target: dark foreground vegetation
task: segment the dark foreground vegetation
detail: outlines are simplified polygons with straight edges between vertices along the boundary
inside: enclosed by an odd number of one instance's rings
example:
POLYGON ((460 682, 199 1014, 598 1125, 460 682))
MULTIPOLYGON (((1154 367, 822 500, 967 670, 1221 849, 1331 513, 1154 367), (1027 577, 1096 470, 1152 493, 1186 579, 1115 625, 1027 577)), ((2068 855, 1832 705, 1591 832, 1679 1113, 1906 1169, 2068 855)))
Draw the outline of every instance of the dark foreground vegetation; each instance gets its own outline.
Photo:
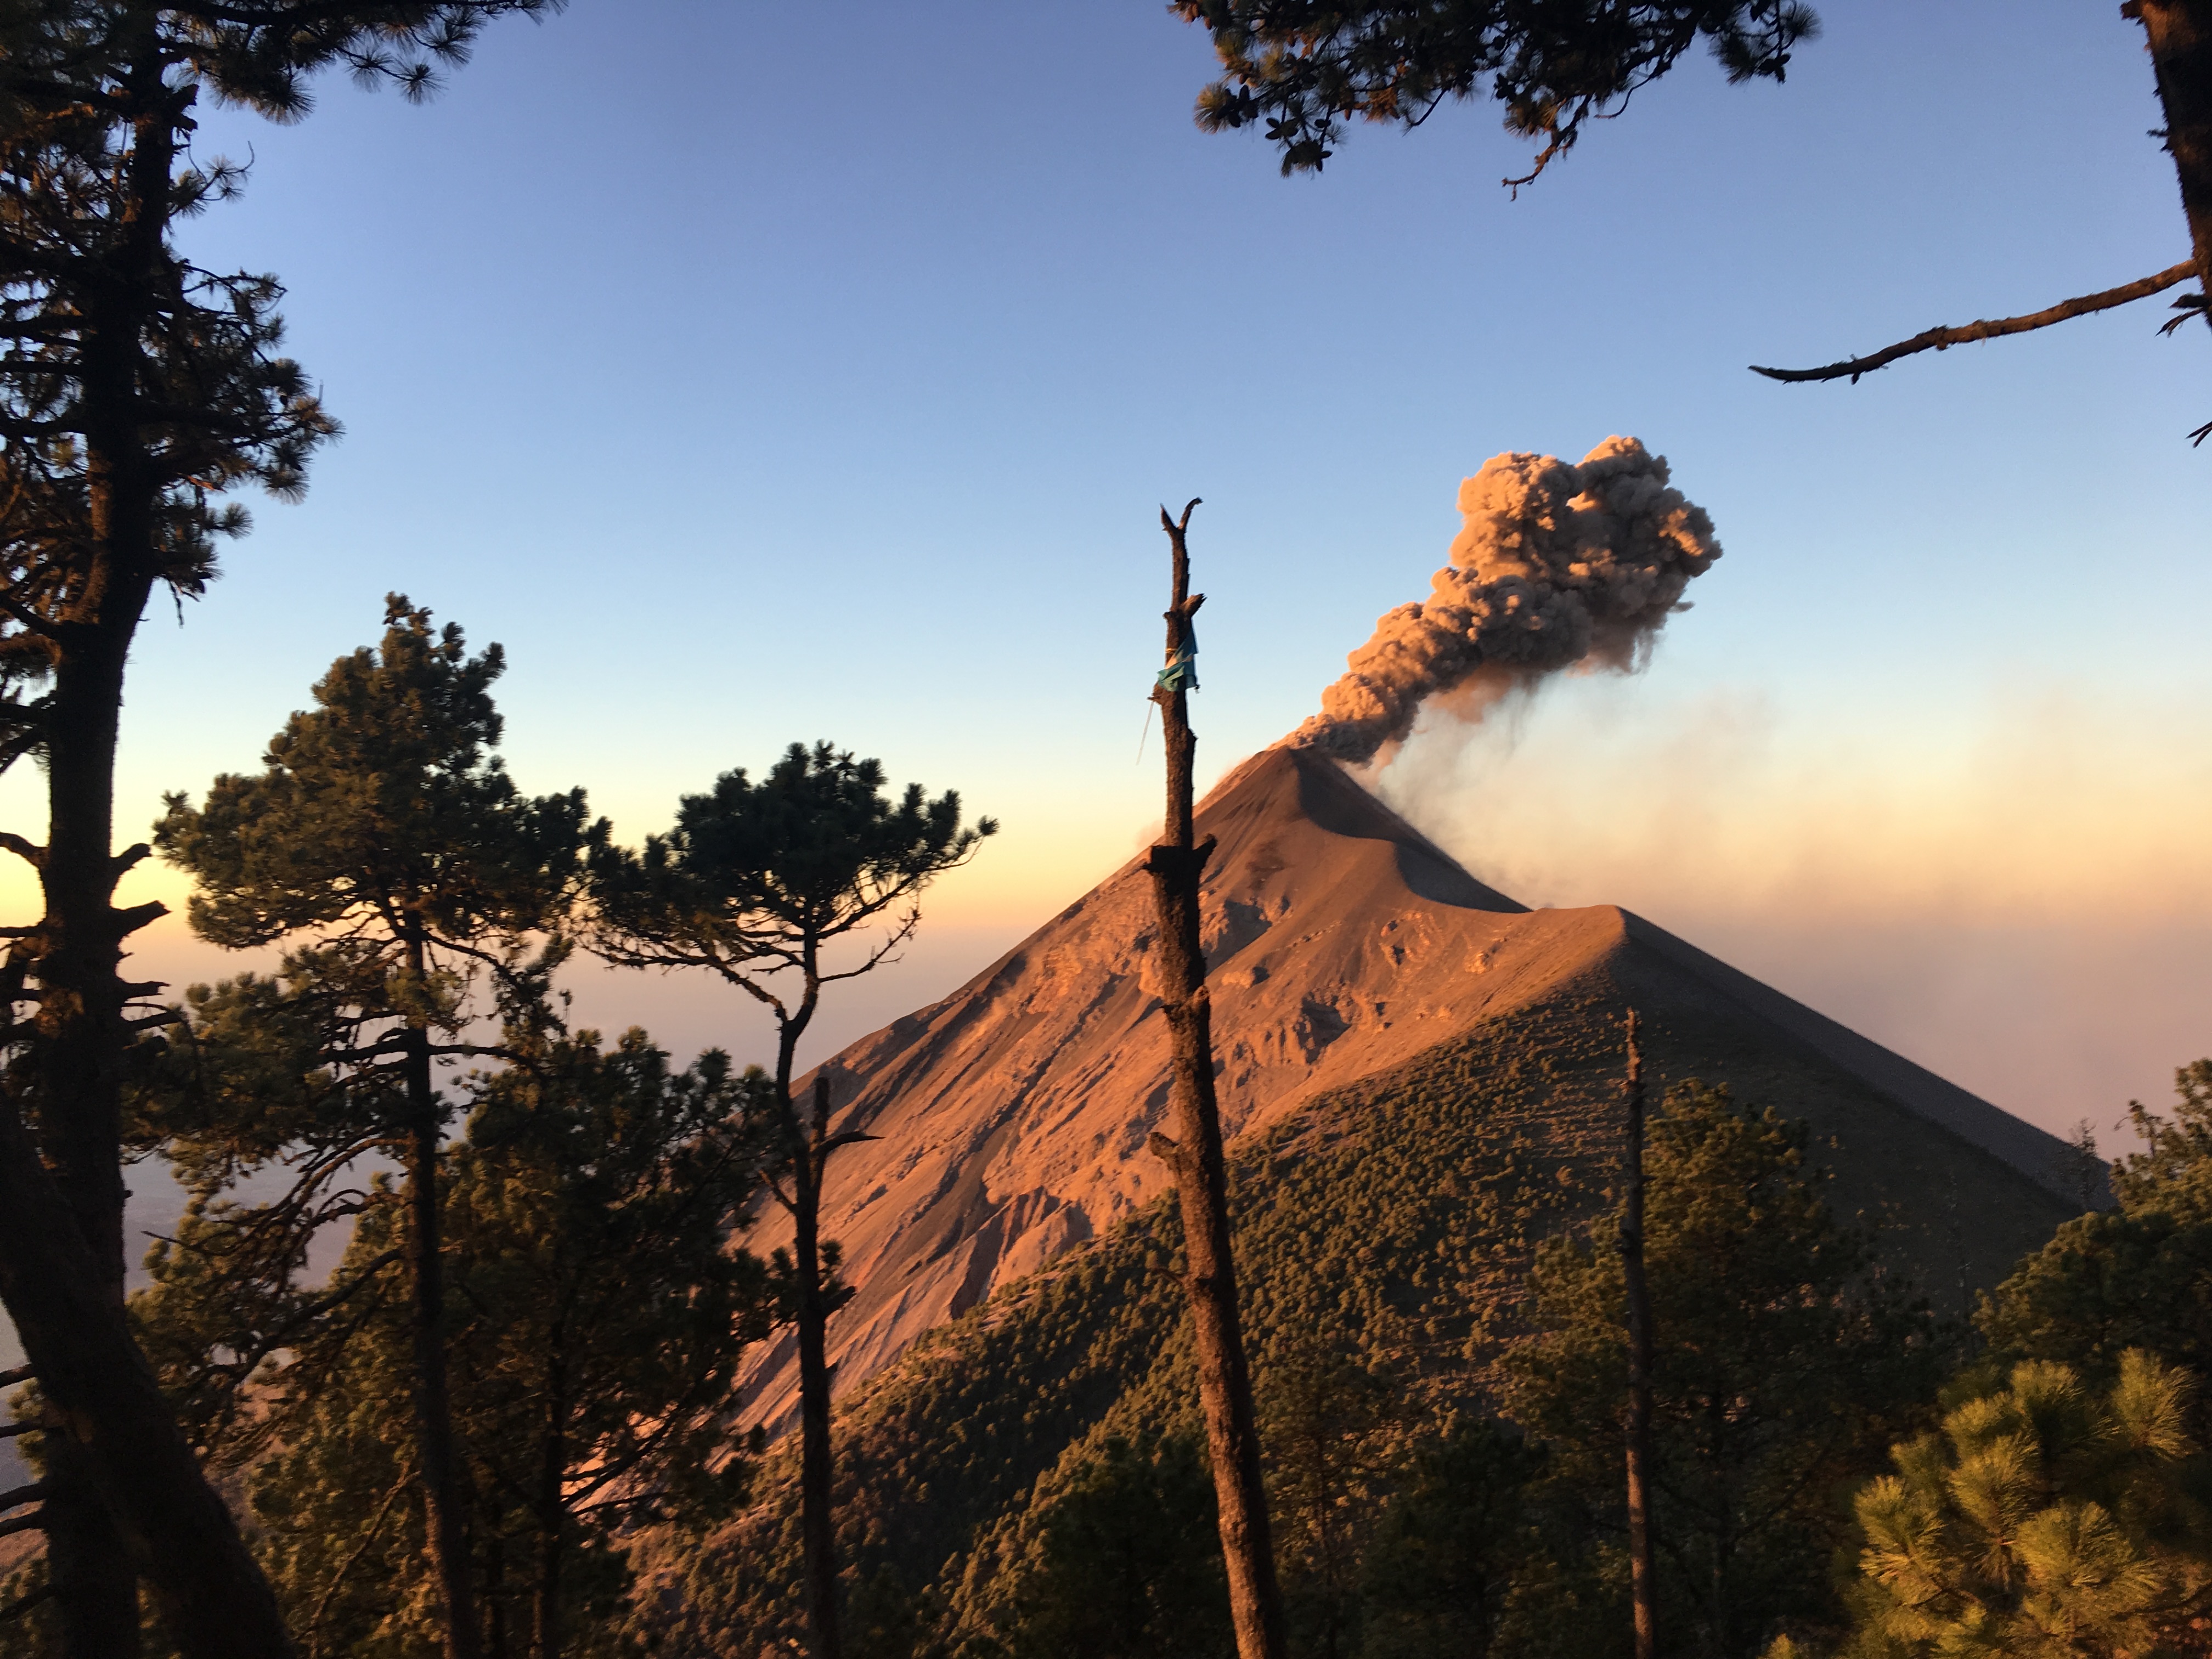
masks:
MULTIPOLYGON (((1654 1389, 1661 1651, 1673 1655, 2195 1652, 2210 1547, 2184 1280, 2212 1164, 2212 1068, 2199 1063, 2150 1153, 2115 1171, 2122 1207, 2066 1224, 1961 1322, 1939 1317, 1901 1270, 1926 1244, 1903 1218, 1838 1218, 1802 1127, 1693 1079, 1676 1083, 1652 1127, 1646 1250, 1660 1341, 1654 1389), (1990 1441, 2002 1441, 2008 1512, 1990 1522, 1972 1486, 1990 1441)), ((1630 1634, 1622 1455, 1626 1367, 1613 1178, 1618 1152, 1575 1100, 1578 1077, 1603 1060, 1619 988, 1594 984, 1535 1020, 1485 1032, 1315 1108, 1234 1158, 1237 1252, 1246 1276, 1272 1506, 1294 1652, 1320 1656, 1626 1654, 1630 1634)), ((850 1406, 839 1498, 856 1640, 870 1653, 1152 1655, 1232 1652, 1176 1267, 1177 1216, 1163 1203, 932 1338, 850 1406)), ((706 1540, 645 1540, 635 1558, 684 1650, 739 1656, 775 1646, 793 1631, 789 1474, 771 1457, 750 1511, 706 1540)))
MULTIPOLYGON (((793 1261, 745 1248, 755 1219, 814 1142, 789 1137, 789 1084, 710 1053, 681 1067, 635 1030, 614 1043, 565 1025, 551 970, 640 875, 573 794, 525 798, 497 764, 497 659, 396 600, 380 646, 342 658, 270 747, 268 769, 172 802, 157 843, 199 878, 194 925, 227 944, 284 943, 279 969, 196 989, 131 1048, 125 1131, 186 1181, 193 1202, 130 1307, 135 1331, 197 1452, 220 1482, 302 1653, 405 1656, 450 1650, 454 1620, 487 1656, 757 1655, 807 1639, 810 1577, 801 1459, 739 1426, 731 1390, 746 1353, 803 1311, 793 1261)), ((2195 1653, 2212 1602, 2212 1519, 2200 1377, 2212 1324, 2212 1062, 2189 1067, 2172 1118, 2136 1110, 2147 1150, 2113 1169, 2114 1206, 2066 1222, 1959 1321, 1920 1292, 1953 1266, 1914 1216, 1838 1211, 1820 1146, 1800 1121, 1693 1077, 1701 1054, 1730 1065, 1724 1032, 1662 1018, 1646 1034, 1664 1095, 1646 1146, 1645 1257, 1656 1328, 1653 1482, 1661 1652, 1692 1656, 2195 1653)), ((1630 1627, 1622 1466, 1626 1364, 1614 1097, 1623 988, 1598 977, 1365 1085, 1320 1099, 1231 1156, 1231 1197, 1290 1650, 1320 1659, 1626 1653, 1630 1627)), ((1197 1401, 1177 1209, 1163 1201, 939 1332, 841 1409, 830 1496, 841 1640, 860 1656, 1204 1656, 1236 1650, 1197 1401)), ((810 780, 841 777, 842 807, 914 847, 962 848, 957 805, 883 796, 878 775, 830 750, 795 749, 757 785, 737 775, 695 801, 783 851, 810 780)), ((1 1591, 0 1655, 63 1651, 46 1560, 28 1556, 1 1591)), ((177 1650, 158 1601, 148 1607, 142 1651, 177 1650)), ((54 1421, 34 1382, 16 1398, 19 1422, 54 1421)), ((51 1433, 20 1440, 37 1472, 51 1433)))

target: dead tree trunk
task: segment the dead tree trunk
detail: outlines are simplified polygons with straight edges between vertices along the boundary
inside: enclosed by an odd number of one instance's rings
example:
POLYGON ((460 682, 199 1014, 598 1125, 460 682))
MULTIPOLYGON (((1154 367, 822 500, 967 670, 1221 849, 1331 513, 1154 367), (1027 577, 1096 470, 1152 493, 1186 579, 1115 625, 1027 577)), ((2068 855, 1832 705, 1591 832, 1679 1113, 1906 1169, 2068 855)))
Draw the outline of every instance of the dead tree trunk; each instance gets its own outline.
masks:
POLYGON ((1635 1010, 1626 1015, 1625 1189, 1620 1239, 1626 1293, 1629 1376, 1625 1427, 1627 1516, 1635 1659, 1655 1659, 1656 1649, 1656 1589, 1650 1509, 1652 1320, 1644 1264, 1644 1092, 1635 1010))
POLYGON ((1200 882, 1214 841, 1194 845, 1193 767, 1195 741, 1188 717, 1188 693, 1195 684, 1193 617, 1204 596, 1190 594, 1186 533, 1194 499, 1177 521, 1161 510, 1173 558, 1172 596, 1167 620, 1166 664, 1152 696, 1161 708, 1167 757, 1166 812, 1163 841, 1150 850, 1146 866, 1152 878, 1160 937, 1160 995, 1171 1036, 1176 1139, 1155 1133, 1150 1145, 1172 1170, 1180 1201, 1188 1267, 1184 1283, 1194 1319, 1200 1391, 1239 1659, 1283 1659, 1285 1645, 1250 1382, 1241 1331, 1226 1202, 1224 1157, 1216 1097, 1200 915, 1200 882))

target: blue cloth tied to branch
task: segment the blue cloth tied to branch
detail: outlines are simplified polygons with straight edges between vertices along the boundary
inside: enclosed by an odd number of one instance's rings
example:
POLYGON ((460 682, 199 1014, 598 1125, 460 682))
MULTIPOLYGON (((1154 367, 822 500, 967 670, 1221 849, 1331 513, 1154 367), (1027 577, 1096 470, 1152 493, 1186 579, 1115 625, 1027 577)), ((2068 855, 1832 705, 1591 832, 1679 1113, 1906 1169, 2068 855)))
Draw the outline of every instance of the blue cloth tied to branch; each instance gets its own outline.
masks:
POLYGON ((1175 650, 1165 666, 1156 677, 1156 686, 1172 694, 1178 690, 1194 690, 1200 688, 1195 672, 1197 649, 1194 629, 1187 617, 1184 623, 1182 643, 1175 650))

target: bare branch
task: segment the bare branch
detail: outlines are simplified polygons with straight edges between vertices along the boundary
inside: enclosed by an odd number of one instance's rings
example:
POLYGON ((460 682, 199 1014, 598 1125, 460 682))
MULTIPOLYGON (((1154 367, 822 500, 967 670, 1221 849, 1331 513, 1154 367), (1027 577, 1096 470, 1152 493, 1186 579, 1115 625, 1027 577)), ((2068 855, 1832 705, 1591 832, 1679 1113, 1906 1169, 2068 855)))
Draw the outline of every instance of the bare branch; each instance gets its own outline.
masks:
MULTIPOLYGON (((110 913, 120 937, 126 936, 169 914, 169 907, 158 901, 150 901, 115 910, 110 913)), ((125 987, 132 994, 148 994, 164 988, 164 982, 152 981, 143 989, 125 987)))
POLYGON ((2130 284, 2064 301, 2042 311, 2013 318, 1978 321, 1964 326, 1935 328, 1870 355, 1809 369, 1784 369, 1752 365, 1752 372, 1783 382, 1808 382, 1848 378, 1852 381, 1899 358, 1929 349, 1943 350, 1953 345, 2031 331, 2086 314, 2115 307, 2157 294, 2198 274, 2193 258, 2130 284))

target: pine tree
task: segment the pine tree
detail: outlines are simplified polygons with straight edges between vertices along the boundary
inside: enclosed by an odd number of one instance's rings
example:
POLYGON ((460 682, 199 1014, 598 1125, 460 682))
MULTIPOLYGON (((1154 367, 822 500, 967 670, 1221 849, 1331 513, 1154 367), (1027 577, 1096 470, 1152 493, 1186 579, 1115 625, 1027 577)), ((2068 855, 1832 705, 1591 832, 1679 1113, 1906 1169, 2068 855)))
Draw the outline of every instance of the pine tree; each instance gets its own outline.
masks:
MULTIPOLYGON (((2008 1358, 2052 1360, 2075 1366, 2095 1383, 2110 1382, 2123 1352, 2135 1347, 2201 1374, 2212 1374, 2212 1060, 2199 1060, 2176 1073, 2177 1104, 2171 1118, 2130 1103, 2131 1124, 2143 1150, 2116 1162, 2109 1175, 2115 1208, 2089 1212, 2063 1225, 2047 1244, 2027 1259, 1978 1310, 1976 1321, 1995 1352, 2008 1358)), ((2211 1425, 2200 1396, 2195 1430, 2201 1438, 2211 1425)))
MULTIPOLYGON (((544 1658, 625 1652, 625 1533, 652 1522, 703 1530, 738 1507, 747 1464, 726 1422, 740 1358, 765 1330, 772 1307, 763 1263, 732 1243, 757 1194, 769 1089, 757 1069, 737 1073, 717 1051, 680 1072, 639 1031, 608 1051, 590 1034, 518 1041, 518 1062, 475 1083, 468 1136, 444 1154, 453 1413, 471 1524, 471 1572, 487 1652, 544 1658)), ((337 1655, 413 1652, 437 1633, 420 1512, 403 1498, 414 1482, 407 1399, 415 1360, 403 1301, 373 1291, 356 1308, 332 1306, 293 1336, 290 1358, 260 1371, 267 1455, 253 1470, 250 1491, 280 1592, 311 1651, 337 1655)), ((388 1192, 364 1214, 336 1282, 368 1283, 405 1234, 398 1195, 388 1192)), ((166 1277, 143 1314, 157 1325, 177 1281, 166 1277)))
POLYGON ((194 1653, 276 1656, 288 1648, 268 1595, 218 1500, 200 1480, 124 1326, 118 1091, 137 987, 120 975, 124 942, 161 907, 115 905, 115 884, 146 852, 112 849, 112 773, 125 665, 137 623, 157 588, 197 596, 213 573, 215 544, 247 522, 227 493, 248 485, 295 496, 310 453, 336 429, 281 346, 274 278, 197 267, 175 246, 179 222, 236 192, 243 171, 191 157, 192 111, 203 91, 287 121, 307 112, 311 76, 333 64, 421 95, 434 84, 433 61, 459 62, 486 17, 547 9, 558 0, 438 0, 368 4, 330 0, 9 0, 0 16, 0 762, 36 751, 45 764, 49 819, 43 843, 11 832, 0 840, 37 869, 45 914, 17 937, 8 982, 10 1097, 0 1109, 0 1290, 47 1395, 76 1431, 47 1435, 55 1491, 44 1517, 57 1600, 74 1655, 126 1656, 138 1645, 135 1569, 150 1572, 194 1653))
MULTIPOLYGON (((1818 35, 1818 18, 1803 0, 1570 0, 1536 5, 1510 0, 1360 0, 1330 5, 1282 4, 1279 0, 1171 0, 1170 10, 1208 30, 1224 74, 1199 94, 1196 120, 1207 131, 1262 125, 1285 173, 1321 170, 1353 120, 1419 127, 1445 102, 1488 98, 1502 106, 1507 130, 1541 144, 1528 174, 1502 181, 1516 191, 1575 144, 1590 121, 1622 113, 1634 91, 1662 77, 1702 41, 1734 82, 1784 78, 1797 45, 1818 35)), ((2195 277, 2200 289, 2173 302, 2181 313, 2167 327, 2212 317, 2212 0, 2123 0, 2118 14, 2142 25, 2166 125, 2156 133, 2175 168, 2192 257, 2151 276, 2021 316, 1931 330, 1868 356, 1806 370, 1754 368, 1753 372, 1788 382, 1857 378, 1907 355, 2034 330, 2154 295, 2195 277)))
POLYGON ((647 839, 641 852, 608 847, 594 855, 592 950, 621 965, 708 969, 766 1008, 777 1024, 773 1097, 780 1142, 773 1195, 793 1218, 793 1245, 776 1257, 798 1337, 801 1396, 802 1519, 809 1631, 815 1659, 838 1659, 836 1559, 832 1512, 831 1379, 825 1344, 826 1322, 851 1293, 836 1280, 837 1247, 819 1237, 821 1194, 828 1161, 840 1147, 868 1138, 855 1127, 833 1131, 829 1076, 817 1072, 811 1104, 803 1110, 793 1093, 796 1052, 828 986, 866 974, 887 958, 919 926, 918 895, 937 876, 965 862, 998 825, 988 817, 966 828, 956 792, 930 800, 915 783, 895 802, 884 797, 882 766, 823 744, 793 745, 757 784, 742 769, 723 775, 709 793, 683 797, 672 832, 647 839), (849 965, 834 968, 825 951, 879 927, 849 965))
POLYGON ((2092 1391, 2070 1367, 2035 1360, 1953 1407, 1936 1431, 1894 1449, 1896 1472, 1869 1483, 1855 1503, 1864 1540, 1851 1594, 1856 1626, 1846 1650, 1858 1659, 1935 1659, 1936 1655, 2014 1659, 2152 1659, 2203 1652, 2205 1617, 2212 1609, 2212 1493, 2198 1446, 2186 1431, 2196 1378, 2132 1349, 2120 1357, 2109 1392, 2092 1391))
POLYGON ((199 936, 233 949, 295 942, 276 981, 242 981, 207 1001, 201 1023, 245 1028, 237 1040, 250 1054, 277 1032, 295 1045, 286 1071, 307 1080, 262 1101, 230 1094, 246 1110, 188 1125, 179 1161, 202 1176, 307 1155, 303 1178, 278 1206, 234 1215, 204 1211, 194 1247, 210 1254, 206 1275, 261 1285, 280 1309, 290 1293, 310 1223, 337 1218, 351 1200, 329 1192, 361 1156, 391 1147, 404 1163, 407 1224, 361 1273, 403 1270, 409 1286, 416 1470, 441 1601, 445 1652, 463 1659, 480 1650, 447 1376, 440 1147, 453 1107, 435 1083, 439 1066, 493 1051, 467 1038, 486 979, 513 1018, 527 1018, 565 945, 534 938, 562 921, 586 845, 603 832, 587 823, 582 791, 532 799, 523 795, 491 751, 502 729, 488 690, 504 667, 496 645, 471 659, 457 625, 434 631, 428 613, 393 595, 380 647, 341 657, 269 747, 264 773, 218 777, 202 807, 173 794, 155 837, 162 855, 196 878, 189 919, 199 936))
POLYGON ((1393 1434, 1401 1402, 1392 1376, 1321 1340, 1316 1334, 1277 1358, 1264 1375, 1257 1407, 1267 1457, 1267 1492, 1289 1636, 1297 1650, 1321 1659, 1346 1659, 1360 1650, 1360 1567, 1392 1474, 1393 1434))
MULTIPOLYGON (((1457 1424, 1416 1452, 1407 1477, 1384 1511, 1363 1561, 1363 1659, 1483 1659, 1497 1650, 1530 1562, 1553 1541, 1538 1535, 1528 1488, 1541 1469, 1542 1457, 1523 1438, 1495 1422, 1477 1419, 1457 1424)), ((1554 1619, 1545 1633, 1553 1651, 1571 1651, 1554 1619)))
POLYGON ((1113 1437, 1073 1468, 1042 1516, 1031 1548, 1011 1568, 1008 1623, 1001 1638, 1012 1659, 1225 1659, 1236 1651, 1214 1514, 1214 1489, 1199 1444, 1190 1437, 1170 1437, 1142 1444, 1113 1437))
MULTIPOLYGON (((1653 1528, 1662 1628, 1672 1650, 1734 1659, 1763 1642, 1780 1620, 1826 1617, 1823 1568, 1845 1524, 1828 1500, 1834 1485, 1877 1466, 1882 1448, 1935 1386, 1939 1353, 1927 1313, 1875 1270, 1866 1241, 1836 1223, 1805 1160, 1805 1131, 1768 1112, 1738 1109, 1726 1090, 1679 1085, 1649 1127, 1644 1249, 1656 1342, 1652 1376, 1653 1528)), ((1607 1228, 1601 1239, 1561 1241, 1539 1253, 1528 1316, 1536 1328, 1505 1357, 1509 1413, 1549 1451, 1547 1486, 1580 1511, 1584 1534, 1602 1543, 1626 1538, 1620 1492, 1627 1370, 1621 1261, 1607 1228)), ((1608 1575, 1619 1570, 1613 1545, 1597 1564, 1608 1575)))
POLYGON ((1525 183, 1577 142, 1588 121, 1614 111, 1637 87, 1660 78, 1702 40, 1725 65, 1731 82, 1784 77, 1796 45, 1818 33, 1817 19, 1802 0, 1637 0, 1624 5, 1515 6, 1502 0, 1447 0, 1442 4, 1411 5, 1391 0, 1322 7, 1282 7, 1264 0, 1171 0, 1170 9, 1210 32, 1225 75, 1200 96, 1198 123, 1211 131, 1264 123, 1285 173, 1322 170, 1350 119, 1418 125, 1443 101, 1486 96, 1503 106, 1507 129, 1545 145, 1525 183))

